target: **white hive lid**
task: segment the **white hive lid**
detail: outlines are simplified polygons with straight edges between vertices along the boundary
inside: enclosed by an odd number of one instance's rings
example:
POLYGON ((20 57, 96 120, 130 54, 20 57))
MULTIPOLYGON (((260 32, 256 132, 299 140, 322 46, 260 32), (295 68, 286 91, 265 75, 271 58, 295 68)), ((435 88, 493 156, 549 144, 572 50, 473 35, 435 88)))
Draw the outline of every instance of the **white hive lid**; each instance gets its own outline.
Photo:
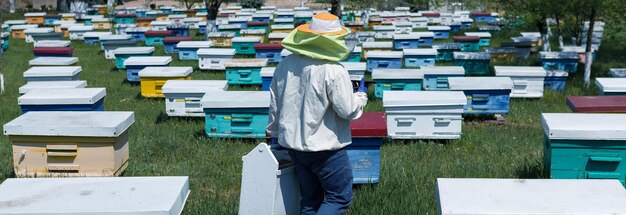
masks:
POLYGON ((293 23, 294 21, 294 19, 292 18, 276 18, 275 20, 274 18, 274 23, 293 23))
POLYGON ((396 40, 408 40, 412 39, 415 40, 419 39, 419 35, 412 33, 408 33, 410 34, 393 34, 393 39, 396 40))
POLYGON ((485 52, 453 52, 453 55, 454 59, 474 60, 490 60, 491 58, 490 54, 485 52))
POLYGON ((4 24, 11 25, 27 24, 26 23, 28 22, 25 20, 8 20, 4 22, 4 24))
POLYGON ((112 35, 112 33, 110 32, 87 32, 83 34, 83 37, 88 38, 94 38, 94 37, 99 39, 102 36, 112 35))
POLYGON ((228 59, 228 60, 224 62, 225 67, 263 67, 267 66, 268 59, 228 59))
POLYGON ((218 27, 218 29, 241 29, 241 25, 239 24, 220 24, 218 27))
POLYGON ((513 81, 508 77, 449 77, 448 80, 450 90, 513 90, 513 81))
POLYGON ((428 22, 428 18, 424 17, 411 17, 413 18, 409 18, 409 21, 414 23, 427 22, 428 22))
POLYGON ((60 88, 58 89, 39 89, 33 90, 23 95, 18 98, 18 105, 59 105, 88 104, 93 104, 102 99, 106 94, 106 88, 60 88))
POLYGON ((94 26, 75 25, 74 26, 70 26, 68 29, 68 31, 72 32, 73 31, 90 31, 94 30, 94 26))
POLYGON ((491 38, 491 34, 488 32, 465 32, 465 36, 476 36, 482 38, 491 38))
POLYGON ((465 73, 464 67, 460 66, 436 66, 434 67, 428 67, 420 68, 422 71, 424 75, 464 75, 465 73))
POLYGON ((193 68, 191 67, 146 67, 139 71, 139 76, 142 77, 184 77, 188 76, 193 72, 193 68))
POLYGON ((131 66, 135 65, 142 66, 163 66, 167 65, 171 62, 172 58, 169 56, 132 56, 130 57, 124 61, 125 66, 131 65, 131 66))
POLYGON ((282 30, 289 29, 293 29, 294 27, 294 25, 292 24, 277 24, 279 25, 274 24, 276 25, 271 25, 271 29, 275 30, 276 29, 282 30))
POLYGON ((222 92, 217 92, 213 93, 205 94, 201 100, 201 106, 204 108, 269 108, 270 102, 270 95, 269 91, 224 91, 222 92))
POLYGON ((428 30, 431 31, 449 31, 452 29, 448 26, 427 26, 428 30))
POLYGON ((103 35, 99 37, 99 40, 104 41, 124 40, 130 40, 131 38, 131 36, 129 35, 103 35))
POLYGON ((414 80, 423 79, 423 72, 419 69, 374 69, 372 73, 372 79, 377 80, 393 79, 396 80, 396 79, 403 80, 414 80))
MULTIPOLYGON (((562 48, 561 46, 561 51, 565 52, 569 52, 584 53, 586 52, 586 46, 563 46, 562 48)), ((596 46, 592 46, 592 51, 594 52, 596 51, 598 47, 596 46)))
POLYGON ((82 68, 79 66, 42 66, 38 67, 32 67, 23 73, 24 78, 37 77, 67 77, 76 75, 82 71, 82 68))
POLYGON ((365 71, 366 69, 366 63, 364 62, 340 62, 340 63, 348 72, 353 71, 365 71))
POLYGON ((369 58, 402 58, 403 56, 403 52, 401 51, 368 51, 366 57, 369 58))
POLYGON ((25 29, 24 32, 26 34, 30 34, 45 33, 49 33, 54 31, 54 28, 28 28, 30 29, 25 29))
POLYGON ((494 71, 495 69, 496 76, 521 77, 545 77, 546 75, 546 70, 541 66, 494 66, 494 71))
POLYGON ((8 32, 1 32, 0 34, 0 38, 6 38, 11 34, 8 32))
POLYGON ((313 15, 313 13, 311 12, 306 11, 308 12, 296 12, 294 15, 295 18, 311 18, 313 15))
POLYGON ((537 38, 541 37, 541 36, 540 32, 521 32, 519 33, 523 36, 521 37, 533 37, 537 38))
POLYGON ((412 22, 404 21, 396 21, 391 24, 397 28, 404 27, 412 27, 413 25, 413 23, 412 22))
POLYGON ((30 60, 29 63, 30 66, 66 66, 74 64, 78 62, 78 58, 76 57, 37 57, 37 58, 30 60))
POLYGON ((169 80, 163 85, 162 89, 163 93, 201 93, 217 91, 224 91, 227 89, 228 85, 226 80, 169 80))
POLYGON ((154 26, 165 26, 170 25, 174 22, 168 21, 151 21, 151 25, 154 26))
POLYGON ((374 25, 373 28, 374 31, 395 31, 395 26, 391 25, 374 25))
POLYGON ((57 178, 30 178, 8 179, 0 186, 0 202, 13 202, 28 199, 28 202, 36 202, 36 204, 16 204, 0 208, 0 214, 26 214, 30 215, 39 214, 108 214, 112 215, 135 214, 181 214, 189 193, 189 178, 185 176, 169 177, 119 177, 57 178))
POLYGON ((73 17, 77 14, 74 13, 61 13, 62 17, 73 17))
POLYGON ((273 77, 274 72, 276 68, 277 67, 262 67, 260 73, 261 77, 273 77))
POLYGON ((568 77, 569 73, 565 71, 559 70, 546 70, 546 77, 568 77))
POLYGON ((266 30, 264 29, 242 29, 241 31, 240 29, 240 34, 262 34, 264 36, 266 32, 266 30))
POLYGON ((148 54, 154 52, 155 48, 153 47, 121 47, 114 50, 115 55, 116 54, 148 54))
MULTIPOLYGON (((134 121, 134 112, 128 112, 106 111, 105 112, 97 111, 31 111, 24 114, 4 125, 4 135, 55 136, 70 136, 93 137, 117 137, 127 129, 134 121)), ((0 195, 1 198, 5 195, 0 195)))
POLYGON ((385 108, 390 107, 407 107, 430 106, 439 106, 460 105, 464 105, 468 102, 463 92, 459 91, 383 91, 383 105, 385 108))
POLYGON ((418 48, 416 49, 403 49, 403 53, 405 56, 408 55, 437 55, 438 51, 436 49, 430 48, 418 48))
POLYGON ((229 48, 202 48, 197 51, 197 54, 202 56, 209 55, 230 56, 234 56, 236 51, 235 49, 229 48))
POLYGON ((362 44, 362 48, 393 48, 393 42, 365 42, 363 43, 362 44))
POLYGON ((444 215, 461 214, 524 214, 545 215, 550 214, 554 215, 577 214, 626 214, 626 192, 618 180, 597 180, 589 179, 583 180, 561 179, 452 179, 438 178, 436 187, 440 213, 444 215))
POLYGON ((62 40, 40 40, 42 41, 37 41, 34 43, 34 47, 69 47, 70 43, 71 43, 70 41, 62 40))
POLYGON ((93 22, 109 22, 110 20, 108 18, 102 17, 95 17, 90 20, 93 22))
POLYGON ((596 78, 596 82, 595 82, 598 88, 603 92, 626 92, 626 78, 596 78))
POLYGON ((30 13, 26 13, 22 16, 27 17, 35 17, 44 16, 47 14, 44 12, 28 12, 30 13))
POLYGON ((579 57, 578 53, 574 52, 540 52, 540 55, 541 59, 579 59, 579 57))
POLYGON ((38 28, 38 25, 32 24, 26 24, 24 25, 15 25, 11 26, 11 30, 22 30, 34 28, 38 28))
POLYGON ((202 18, 193 17, 191 18, 184 18, 183 21, 184 22, 194 23, 199 22, 203 20, 202 18))
POLYGON ((28 82, 19 88, 19 92, 20 94, 24 94, 37 89, 55 89, 76 88, 83 88, 87 86, 87 82, 82 80, 77 80, 79 81, 48 81, 28 82))
POLYGON ((282 39, 288 36, 290 34, 288 33, 269 33, 268 38, 271 39, 282 39))
POLYGON ((169 16, 168 14, 168 19, 183 19, 187 17, 187 15, 185 14, 170 14, 169 16))
POLYGON ((179 48, 210 48, 212 44, 212 42, 210 41, 182 41, 175 45, 179 48))
POLYGON ((231 38, 235 36, 235 32, 209 32, 208 35, 209 38, 221 37, 226 38, 231 38))
POLYGON ((246 42, 259 43, 261 41, 261 37, 235 37, 233 38, 232 38, 231 42, 246 42))
POLYGON ((231 22, 246 22, 252 20, 248 17, 229 17, 228 20, 229 24, 231 22))
POLYGON ((355 46, 353 50, 352 51, 352 52, 357 53, 363 52, 362 51, 362 50, 361 46, 355 46))
POLYGON ((573 113, 542 113, 542 125, 546 136, 550 139, 581 140, 626 140, 626 115, 622 114, 605 114, 573 113))

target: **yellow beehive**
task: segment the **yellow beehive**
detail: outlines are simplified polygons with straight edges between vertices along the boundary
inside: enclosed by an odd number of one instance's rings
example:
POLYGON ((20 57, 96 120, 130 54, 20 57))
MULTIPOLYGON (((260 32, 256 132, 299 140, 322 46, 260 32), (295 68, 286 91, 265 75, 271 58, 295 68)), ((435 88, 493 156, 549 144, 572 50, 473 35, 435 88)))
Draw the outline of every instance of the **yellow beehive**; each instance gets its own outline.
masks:
POLYGON ((169 21, 168 16, 168 14, 162 13, 158 13, 157 16, 156 21, 169 21))
POLYGON ((107 30, 111 29, 112 26, 109 20, 110 19, 104 18, 93 18, 92 21, 94 28, 94 29, 99 30, 107 30))
POLYGON ((376 25, 382 25, 382 19, 378 18, 370 18, 368 25, 371 28, 376 25))
POLYGON ((75 18, 75 14, 73 13, 63 13, 61 14, 62 16, 61 20, 64 21, 76 21, 75 18))
POLYGON ((30 111, 4 125, 4 134, 8 136, 11 142, 13 151, 14 171, 18 177, 68 177, 87 176, 91 177, 106 176, 119 176, 127 166, 129 155, 128 139, 128 129, 134 121, 134 112, 70 111, 57 112, 39 111, 30 111))
POLYGON ((106 5, 95 5, 97 6, 93 6, 98 9, 98 14, 101 15, 106 15, 108 13, 108 9, 106 5))
POLYGON ((33 28, 37 28, 37 25, 15 25, 11 27, 11 34, 12 38, 17 39, 25 39, 26 36, 25 35, 24 30, 26 29, 33 28))
POLYGON ((241 34, 242 37, 257 37, 261 38, 260 44, 261 43, 265 43, 266 39, 265 38, 266 31, 262 29, 256 29, 252 30, 241 30, 240 34, 241 34))
POLYGON ((157 20, 154 18, 143 17, 139 18, 136 18, 136 21, 139 27, 151 27, 151 22, 157 20))
POLYGON ((272 44, 281 44, 282 40, 289 34, 287 33, 270 33, 268 36, 269 43, 272 44))
POLYGON ((47 14, 45 13, 25 13, 24 16, 26 19, 28 24, 43 24, 44 22, 44 16, 47 14))
POLYGON ((141 84, 141 95, 144 97, 152 97, 163 98, 165 97, 162 91, 163 85, 169 80, 191 80, 190 74, 191 74, 193 70, 192 67, 146 67, 139 72, 139 75, 141 84))
POLYGON ((233 46, 231 41, 235 34, 234 32, 210 32, 208 36, 210 40, 211 42, 212 40, 212 46, 219 47, 229 47, 233 46))

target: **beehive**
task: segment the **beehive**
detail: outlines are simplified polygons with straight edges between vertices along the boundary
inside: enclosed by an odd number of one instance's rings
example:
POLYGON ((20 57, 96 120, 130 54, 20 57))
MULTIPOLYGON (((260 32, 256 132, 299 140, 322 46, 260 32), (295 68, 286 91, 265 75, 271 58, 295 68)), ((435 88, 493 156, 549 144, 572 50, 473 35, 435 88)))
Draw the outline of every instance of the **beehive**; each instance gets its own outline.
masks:
POLYGON ((224 62, 226 73, 226 78, 228 81, 229 85, 237 85, 262 84, 262 79, 260 73, 261 68, 267 66, 267 59, 232 59, 224 62))
POLYGON ((574 112, 583 113, 626 113, 626 96, 568 96, 567 100, 567 104, 570 109, 574 112))
POLYGON ((457 66, 463 66, 467 76, 484 76, 490 74, 490 60, 491 58, 489 54, 484 52, 480 53, 470 52, 453 52, 454 60, 454 64, 457 66))
POLYGON ((418 69, 374 69, 372 73, 372 79, 374 80, 375 84, 374 94, 376 98, 383 98, 383 91, 419 91, 422 89, 423 77, 423 73, 418 69))
POLYGON ((427 27, 428 31, 433 32, 434 35, 434 39, 448 39, 451 29, 449 26, 429 26, 427 27))
POLYGON ((275 63, 279 62, 283 59, 282 58, 280 54, 284 47, 280 44, 264 44, 260 43, 254 45, 255 52, 257 60, 258 59, 268 59, 269 64, 270 63, 275 63))
POLYGON ((595 82, 598 89, 599 95, 626 95, 626 78, 596 78, 595 82))
POLYGON ((76 25, 74 26, 70 26, 68 29, 70 40, 84 40, 83 34, 87 32, 95 30, 93 26, 84 26, 76 25))
POLYGON ((194 39, 191 37, 183 37, 170 36, 163 38, 163 41, 165 53, 171 54, 174 53, 178 53, 179 49, 178 50, 177 45, 179 42, 186 41, 191 41, 194 39))
POLYGON ((479 37, 479 46, 482 47, 490 47, 491 35, 489 32, 464 32, 465 36, 479 37))
POLYGON ((78 58, 76 57, 37 57, 37 58, 30 60, 29 63, 30 66, 69 66, 74 65, 78 62, 78 58))
POLYGON ((40 89, 32 90, 18 98, 18 103, 21 108, 23 114, 31 111, 104 111, 104 98, 106 94, 106 88, 54 88, 52 89, 40 89))
POLYGON ((206 125, 205 129, 208 137, 213 138, 266 138, 265 126, 267 126, 270 101, 270 93, 266 91, 225 91, 223 92, 217 92, 204 95, 201 101, 201 105, 206 115, 206 125))
POLYGON ((210 48, 212 44, 211 41, 180 41, 176 46, 179 50, 179 59, 182 60, 198 60, 199 58, 197 52, 199 49, 204 48, 210 48))
POLYGON ((352 137, 352 143, 345 148, 352 168, 353 184, 379 183, 380 177, 380 147, 387 136, 387 128, 385 118, 385 114, 382 112, 364 112, 359 119, 352 121, 350 125, 352 137))
POLYGON ((113 53, 115 57, 116 68, 120 69, 124 69, 125 68, 124 61, 130 57, 135 56, 151 56, 153 53, 155 49, 154 47, 121 47, 114 50, 113 53))
POLYGON ((34 24, 38 25, 40 24, 44 24, 44 16, 47 14, 44 12, 29 12, 31 13, 26 13, 23 15, 26 19, 28 24, 34 24))
POLYGON ((208 37, 215 47, 231 47, 232 45, 232 41, 231 43, 232 38, 236 36, 236 33, 232 32, 208 32, 208 37))
POLYGON ((236 54, 244 54, 242 55, 249 54, 255 54, 255 52, 254 45, 260 43, 261 39, 260 37, 235 37, 231 39, 232 45, 232 47, 236 50, 236 54))
POLYGON ((50 33, 54 31, 54 29, 52 28, 27 28, 29 29, 25 29, 23 33, 25 34, 25 42, 29 43, 33 43, 34 41, 33 35, 40 34, 50 33))
POLYGON ((201 106, 200 103, 201 98, 207 93, 211 93, 219 91, 226 91, 228 86, 227 81, 217 80, 168 80, 161 89, 165 97, 165 108, 168 116, 193 117, 204 117, 205 115, 201 106))
POLYGON ((397 51, 369 51, 366 58, 367 60, 367 71, 372 71, 375 69, 398 69, 402 68, 402 62, 403 52, 397 51))
POLYGON ((27 82, 44 81, 67 81, 78 80, 79 74, 82 70, 80 66, 38 66, 36 67, 32 67, 23 73, 23 75, 27 82))
POLYGON ((494 68, 496 76, 503 77, 510 77, 513 82, 513 89, 510 96, 513 98, 539 98, 543 97, 544 85, 544 80, 546 76, 546 71, 540 66, 536 67, 516 66, 495 66, 494 68))
POLYGON ((172 59, 170 56, 146 56, 148 57, 140 56, 132 56, 125 60, 124 64, 126 68, 126 77, 127 81, 132 82, 140 82, 139 72, 146 67, 163 67, 168 66, 172 59))
POLYGON ((414 49, 403 49, 404 61, 404 67, 416 68, 435 67, 435 59, 437 55, 437 50, 432 48, 419 48, 414 49))
POLYGON ((198 57, 199 68, 203 70, 224 70, 226 69, 224 64, 226 60, 232 59, 235 54, 235 49, 215 48, 211 48, 207 49, 200 49, 197 51, 198 57))
POLYGON ((424 77, 423 80, 423 88, 426 90, 449 90, 449 86, 448 79, 450 77, 461 77, 465 75, 465 71, 463 67, 459 66, 437 66, 435 67, 428 67, 419 69, 423 72, 424 77))
POLYGON ((513 81, 508 77, 448 77, 449 89, 452 91, 462 91, 465 93, 467 100, 464 110, 464 114, 505 114, 509 112, 510 104, 510 94, 513 88, 513 81))
POLYGON ((139 75, 141 84, 141 95, 144 97, 164 97, 162 90, 163 85, 169 80, 191 80, 190 74, 194 71, 192 67, 162 67, 146 67, 139 71, 139 75))
POLYGON ((430 47, 433 45, 434 41, 435 34, 432 32, 414 32, 419 36, 420 40, 419 45, 421 47, 430 47))

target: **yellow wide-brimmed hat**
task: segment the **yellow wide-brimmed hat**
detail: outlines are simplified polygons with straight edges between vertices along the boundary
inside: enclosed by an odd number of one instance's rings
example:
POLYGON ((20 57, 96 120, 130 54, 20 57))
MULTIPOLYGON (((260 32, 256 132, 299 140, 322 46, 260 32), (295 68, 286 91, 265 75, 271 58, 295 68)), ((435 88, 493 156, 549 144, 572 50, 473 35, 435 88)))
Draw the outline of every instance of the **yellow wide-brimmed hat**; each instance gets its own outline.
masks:
POLYGON ((310 24, 303 24, 295 28, 299 31, 317 34, 338 35, 344 34, 348 33, 348 30, 342 26, 340 22, 338 17, 329 13, 320 13, 313 16, 310 24))

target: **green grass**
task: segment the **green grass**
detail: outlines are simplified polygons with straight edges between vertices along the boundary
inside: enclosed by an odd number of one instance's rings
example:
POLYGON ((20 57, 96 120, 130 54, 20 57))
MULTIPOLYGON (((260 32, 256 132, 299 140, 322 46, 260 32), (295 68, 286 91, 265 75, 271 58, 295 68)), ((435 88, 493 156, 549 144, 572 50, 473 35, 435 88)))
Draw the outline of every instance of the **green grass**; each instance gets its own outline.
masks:
MULTIPOLYGON (((463 125, 463 135, 461 140, 444 142, 422 141, 388 141, 381 147, 381 169, 380 184, 355 186, 354 201, 348 212, 353 214, 436 214, 436 196, 435 191, 436 177, 544 178, 542 152, 543 134, 540 122, 540 112, 570 112, 565 103, 566 95, 597 95, 594 85, 587 89, 582 87, 582 65, 577 76, 570 78, 565 94, 547 91, 543 99, 512 99, 510 114, 506 115, 507 125, 501 125, 479 120, 466 120, 463 125)), ((80 57, 79 65, 83 68, 79 79, 87 80, 90 87, 107 87, 105 106, 106 111, 134 111, 136 119, 130 130, 130 158, 129 165, 123 176, 160 176, 181 175, 190 176, 192 193, 185 208, 185 214, 237 214, 241 175, 241 157, 262 140, 232 140, 208 139, 204 133, 204 122, 202 118, 195 119, 168 117, 164 111, 164 100, 141 98, 139 85, 125 83, 125 71, 115 69, 113 60, 105 60, 98 46, 87 46, 82 41, 71 43, 75 49, 74 56, 80 57)), ((0 124, 4 124, 20 115, 20 109, 17 103, 18 88, 26 83, 21 73, 29 69, 28 60, 33 58, 32 45, 12 39, 10 47, 2 58, 2 68, 6 81, 6 92, 0 96, 0 124)), ((593 66, 594 74, 605 76, 609 67, 626 67, 624 44, 618 41, 605 40, 597 55, 598 59, 593 66)), ((12 153, 10 143, 6 136, 0 136, 0 181, 15 176, 12 169, 12 153)), ((196 61, 179 61, 175 56, 171 66, 193 66, 195 71, 192 75, 193 80, 208 79, 224 80, 224 72, 202 72, 198 70, 196 61)), ((370 89, 370 101, 365 111, 383 111, 381 100, 374 100, 370 89)), ((495 35, 491 44, 496 46, 518 32, 513 31, 495 35)), ((530 60, 516 63, 520 65, 539 65, 536 55, 530 60)), ((260 87, 246 88, 234 88, 230 90, 259 90, 260 87)), ((157 55, 164 55, 162 47, 157 47, 157 55)))

